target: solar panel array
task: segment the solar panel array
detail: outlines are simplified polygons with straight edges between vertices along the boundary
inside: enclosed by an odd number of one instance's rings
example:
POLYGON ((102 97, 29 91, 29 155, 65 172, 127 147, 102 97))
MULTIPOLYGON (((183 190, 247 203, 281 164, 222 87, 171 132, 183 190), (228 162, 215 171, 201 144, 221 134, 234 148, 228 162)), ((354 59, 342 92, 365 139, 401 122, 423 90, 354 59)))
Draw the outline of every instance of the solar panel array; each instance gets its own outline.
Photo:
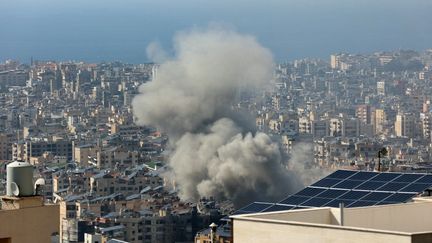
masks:
POLYGON ((277 203, 272 203, 256 202, 248 205, 233 213, 238 214, 277 211, 315 207, 338 207, 340 203, 344 203, 344 207, 357 207, 389 204, 402 203, 407 202, 417 195, 432 187, 432 175, 422 174, 390 173, 367 172, 361 171, 339 170, 296 193, 291 195, 277 203))

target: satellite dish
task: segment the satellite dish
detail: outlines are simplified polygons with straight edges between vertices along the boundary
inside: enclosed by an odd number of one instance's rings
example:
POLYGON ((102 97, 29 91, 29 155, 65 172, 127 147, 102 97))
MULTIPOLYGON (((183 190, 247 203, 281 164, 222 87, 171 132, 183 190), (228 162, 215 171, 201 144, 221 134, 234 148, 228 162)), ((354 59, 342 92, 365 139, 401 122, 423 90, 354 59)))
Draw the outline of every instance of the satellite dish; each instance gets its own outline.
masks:
POLYGON ((38 178, 34 184, 34 189, 35 195, 40 195, 42 193, 43 187, 45 184, 45 180, 43 178, 39 178, 39 180, 38 178))
POLYGON ((12 194, 15 196, 19 196, 20 191, 18 186, 15 182, 11 182, 10 186, 12 194))
POLYGON ((36 180, 34 186, 35 184, 35 187, 39 185, 45 185, 45 180, 42 178, 40 178, 36 180))

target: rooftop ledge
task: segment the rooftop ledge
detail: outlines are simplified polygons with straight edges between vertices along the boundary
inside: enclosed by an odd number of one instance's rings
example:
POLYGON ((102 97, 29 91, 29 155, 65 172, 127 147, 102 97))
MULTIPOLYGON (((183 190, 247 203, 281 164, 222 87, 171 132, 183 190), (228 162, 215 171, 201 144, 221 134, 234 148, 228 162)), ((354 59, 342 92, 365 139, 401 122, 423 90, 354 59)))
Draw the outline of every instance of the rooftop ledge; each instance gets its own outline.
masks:
POLYGON ((432 197, 430 197, 408 203, 350 208, 343 208, 344 225, 340 226, 340 209, 328 207, 303 209, 262 213, 246 214, 231 216, 234 221, 249 221, 273 224, 280 224, 334 229, 356 231, 371 232, 384 234, 388 234, 409 236, 423 234, 432 234, 432 216, 427 213, 432 211, 432 197))

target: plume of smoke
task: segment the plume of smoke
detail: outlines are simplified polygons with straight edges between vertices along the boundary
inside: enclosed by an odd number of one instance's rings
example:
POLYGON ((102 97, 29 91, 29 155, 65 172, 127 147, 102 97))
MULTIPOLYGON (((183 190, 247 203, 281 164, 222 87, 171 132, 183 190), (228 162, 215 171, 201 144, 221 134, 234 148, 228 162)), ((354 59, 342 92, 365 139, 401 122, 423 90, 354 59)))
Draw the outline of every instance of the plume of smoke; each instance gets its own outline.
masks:
POLYGON ((153 62, 160 63, 164 62, 168 59, 168 55, 167 54, 162 47, 158 42, 152 42, 147 46, 146 51, 146 53, 150 60, 155 61, 153 62))
POLYGON ((159 67, 157 78, 152 82, 144 84, 140 88, 141 95, 137 96, 133 102, 135 115, 139 124, 153 124, 159 127, 170 135, 180 136, 187 132, 195 132, 203 129, 208 125, 221 118, 228 117, 238 120, 232 113, 230 108, 237 95, 239 86, 259 86, 270 79, 273 65, 271 53, 257 43, 253 37, 240 35, 232 31, 220 30, 211 30, 205 32, 193 31, 179 34, 175 39, 175 46, 176 58, 166 61, 159 67))
POLYGON ((282 164, 279 146, 275 143, 264 133, 258 133, 254 136, 250 133, 242 134, 242 130, 230 119, 222 118, 210 126, 206 131, 197 134, 187 133, 176 143, 176 150, 171 159, 171 165, 176 174, 176 179, 182 183, 181 197, 186 198, 197 198, 201 196, 232 199, 236 205, 243 205, 253 200, 276 200, 300 186, 294 174, 284 168, 282 164))
POLYGON ((331 173, 331 171, 324 170, 321 168, 313 166, 314 153, 313 150, 313 145, 310 143, 301 142, 294 145, 290 152, 289 156, 290 156, 288 165, 290 170, 296 171, 302 180, 303 184, 308 185, 317 180, 331 173))
POLYGON ((180 190, 181 199, 195 200, 203 196, 213 196, 220 199, 231 199, 237 206, 255 200, 275 200, 299 188, 300 184, 296 175, 289 171, 283 163, 278 145, 271 140, 266 134, 254 132, 241 114, 233 112, 231 107, 235 103, 239 87, 260 87, 271 79, 273 68, 272 55, 268 50, 259 45, 253 37, 222 29, 212 29, 204 31, 192 31, 179 34, 174 43, 176 56, 160 65, 156 79, 139 87, 141 94, 136 96, 133 101, 133 110, 139 124, 148 124, 156 126, 170 136, 173 151, 169 163, 180 190))

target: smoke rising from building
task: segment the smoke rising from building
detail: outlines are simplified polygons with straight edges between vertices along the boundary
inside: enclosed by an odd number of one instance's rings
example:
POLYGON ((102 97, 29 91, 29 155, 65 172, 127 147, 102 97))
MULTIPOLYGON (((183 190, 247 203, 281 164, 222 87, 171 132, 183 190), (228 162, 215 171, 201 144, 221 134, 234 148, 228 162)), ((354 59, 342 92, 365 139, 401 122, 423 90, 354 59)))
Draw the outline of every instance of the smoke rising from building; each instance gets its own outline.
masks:
POLYGON ((153 42, 149 44, 146 49, 146 53, 148 57, 148 58, 157 63, 161 63, 166 61, 168 59, 168 55, 167 54, 158 42, 153 42))
POLYGON ((133 101, 133 110, 139 124, 153 125, 168 134, 173 150, 169 160, 169 164, 180 191, 180 198, 187 200, 195 200, 201 197, 213 196, 219 199, 231 199, 237 206, 255 200, 276 200, 300 187, 299 179, 294 173, 286 169, 278 144, 273 142, 268 135, 253 130, 242 114, 233 111, 232 107, 238 95, 239 87, 260 88, 272 79, 273 61, 271 53, 260 45, 253 37, 239 34, 233 31, 222 29, 209 29, 211 30, 183 32, 175 37, 174 44, 176 56, 162 63, 159 68, 157 78, 151 82, 143 84, 140 88, 140 93, 133 101))
POLYGON ((292 148, 289 153, 288 165, 290 170, 295 171, 305 185, 308 185, 326 176, 332 172, 323 168, 315 167, 312 164, 314 156, 313 145, 312 143, 302 142, 295 144, 292 148))

